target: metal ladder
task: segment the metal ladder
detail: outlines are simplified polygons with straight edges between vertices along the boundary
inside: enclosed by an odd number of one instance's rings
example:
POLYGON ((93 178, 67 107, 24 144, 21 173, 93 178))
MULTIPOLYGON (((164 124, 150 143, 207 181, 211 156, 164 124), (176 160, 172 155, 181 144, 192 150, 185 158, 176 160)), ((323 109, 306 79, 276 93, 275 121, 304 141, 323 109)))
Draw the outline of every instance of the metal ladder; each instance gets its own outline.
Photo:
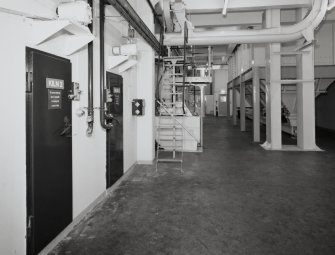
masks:
POLYGON ((183 158, 183 144, 184 140, 183 133, 183 121, 179 121, 175 118, 178 116, 185 116, 184 112, 183 95, 183 91, 178 90, 179 85, 184 91, 184 83, 178 78, 182 78, 184 75, 183 71, 184 69, 184 57, 164 57, 163 61, 165 73, 165 77, 163 80, 160 96, 163 102, 157 101, 159 105, 159 118, 156 132, 157 136, 156 140, 158 143, 156 155, 156 171, 158 171, 158 163, 163 162, 180 163, 181 172, 183 172, 182 168, 183 158), (172 152, 172 157, 159 157, 166 152, 172 152), (176 156, 180 153, 179 157, 176 156))
POLYGON ((177 120, 174 114, 170 112, 166 106, 161 101, 157 101, 161 109, 165 111, 169 115, 163 115, 161 111, 160 112, 157 128, 157 140, 158 144, 156 154, 156 171, 158 171, 158 163, 180 163, 180 171, 183 172, 182 163, 183 165, 183 144, 184 140, 183 133, 183 126, 181 122, 177 120), (162 142, 169 143, 163 145, 162 142))

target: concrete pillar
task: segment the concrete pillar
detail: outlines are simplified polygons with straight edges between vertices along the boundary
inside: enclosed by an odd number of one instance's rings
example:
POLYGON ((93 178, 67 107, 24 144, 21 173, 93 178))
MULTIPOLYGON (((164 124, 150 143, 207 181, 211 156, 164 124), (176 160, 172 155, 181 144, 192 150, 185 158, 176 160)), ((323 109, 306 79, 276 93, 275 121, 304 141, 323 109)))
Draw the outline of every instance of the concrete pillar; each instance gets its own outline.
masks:
MULTIPOLYGON (((297 56, 297 79, 307 81, 297 84, 297 143, 298 147, 304 150, 316 150, 315 131, 315 97, 314 74, 314 46, 312 45, 303 50, 303 54, 297 56)), ((303 9, 297 11, 297 16, 300 21, 304 16, 307 10, 303 9)))
POLYGON ((254 142, 260 142, 260 82, 259 71, 259 67, 253 67, 253 114, 253 138, 254 142))
POLYGON ((239 78, 240 80, 240 130, 242 131, 246 131, 245 108, 245 84, 243 82, 243 78, 241 74, 239 78))
MULTIPOLYGON (((281 103, 281 56, 278 54, 274 54, 281 51, 281 43, 272 43, 267 45, 266 54, 266 142, 263 146, 267 149, 274 150, 280 150, 282 147, 282 142, 281 103)), ((280 26, 280 9, 272 9, 266 11, 266 26, 267 28, 280 26)))
MULTIPOLYGON (((144 116, 137 118, 137 159, 139 164, 152 164, 155 157, 155 85, 155 53, 151 47, 141 38, 137 42, 139 52, 138 56, 137 73, 137 98, 145 100, 145 111, 144 116)), ((143 5, 141 1, 137 0, 138 12, 147 26, 153 31, 154 27, 153 16, 151 10, 147 5, 143 5)))
POLYGON ((233 103, 232 107, 233 113, 232 111, 233 117, 233 125, 236 126, 237 124, 237 105, 236 98, 237 100, 236 96, 237 96, 235 85, 235 81, 233 81, 232 84, 232 102, 233 100, 232 105, 233 103))
POLYGON ((231 104, 230 99, 230 95, 231 91, 229 87, 230 86, 228 83, 227 88, 227 118, 230 118, 231 114, 230 116, 230 102, 231 104))
POLYGON ((205 106, 204 104, 205 100, 204 102, 205 86, 207 85, 199 85, 201 98, 201 108, 200 125, 200 147, 203 147, 203 119, 205 116, 205 106))

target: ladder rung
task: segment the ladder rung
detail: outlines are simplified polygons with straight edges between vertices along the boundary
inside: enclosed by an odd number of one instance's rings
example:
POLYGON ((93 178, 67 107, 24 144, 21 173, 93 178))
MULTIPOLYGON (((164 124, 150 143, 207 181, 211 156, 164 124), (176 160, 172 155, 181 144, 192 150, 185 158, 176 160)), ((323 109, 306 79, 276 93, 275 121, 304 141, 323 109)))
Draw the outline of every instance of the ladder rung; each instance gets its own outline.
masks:
POLYGON ((173 119, 173 117, 172 116, 168 114, 164 115, 163 114, 161 115, 160 116, 166 119, 168 116, 169 118, 167 119, 173 119))
MULTIPOLYGON (((179 102, 171 103, 173 102, 169 103, 165 103, 162 105, 174 105, 178 103, 179 102)), ((181 101, 181 103, 182 103, 182 102, 181 101)))
POLYGON ((181 159, 157 159, 158 162, 168 162, 173 163, 174 162, 181 163, 184 161, 181 159))
MULTIPOLYGON (((183 64, 165 64, 165 66, 170 67, 180 67, 185 65, 183 64)), ((191 64, 186 63, 185 66, 189 65, 191 64)))
POLYGON ((169 133, 167 134, 161 134, 160 137, 182 137, 182 133, 175 134, 171 134, 169 133))
POLYGON ((169 148, 173 149, 178 148, 183 148, 183 145, 160 145, 160 149, 161 147, 164 151, 165 148, 169 148))
POLYGON ((182 127, 181 126, 171 125, 161 125, 156 128, 164 129, 168 129, 173 128, 182 129, 182 127))
POLYGON ((176 93, 170 92, 172 93, 167 93, 165 94, 176 95, 182 95, 184 93, 180 92, 174 92, 176 93))
POLYGON ((174 59, 172 60, 180 59, 184 59, 183 56, 164 56, 163 59, 174 59))
MULTIPOLYGON (((166 138, 159 138, 159 141, 183 141, 183 139, 179 139, 171 138, 170 139, 166 138)), ((164 147, 166 146, 161 146, 164 147)))
MULTIPOLYGON (((186 114, 174 114, 173 117, 177 117, 188 116, 186 114)), ((170 116, 172 119, 172 116, 167 114, 163 115, 163 114, 159 116, 165 116, 163 117, 170 116)), ((183 107, 175 107, 179 109, 183 107)))

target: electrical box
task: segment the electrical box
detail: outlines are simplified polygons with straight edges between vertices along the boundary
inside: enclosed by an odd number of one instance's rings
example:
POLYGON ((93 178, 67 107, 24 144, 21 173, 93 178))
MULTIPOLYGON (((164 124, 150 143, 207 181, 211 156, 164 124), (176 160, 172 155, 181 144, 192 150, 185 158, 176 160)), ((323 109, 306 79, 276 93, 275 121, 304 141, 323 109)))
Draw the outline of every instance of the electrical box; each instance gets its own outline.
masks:
POLYGON ((137 116, 143 116, 144 114, 144 99, 134 99, 132 102, 132 115, 137 116))

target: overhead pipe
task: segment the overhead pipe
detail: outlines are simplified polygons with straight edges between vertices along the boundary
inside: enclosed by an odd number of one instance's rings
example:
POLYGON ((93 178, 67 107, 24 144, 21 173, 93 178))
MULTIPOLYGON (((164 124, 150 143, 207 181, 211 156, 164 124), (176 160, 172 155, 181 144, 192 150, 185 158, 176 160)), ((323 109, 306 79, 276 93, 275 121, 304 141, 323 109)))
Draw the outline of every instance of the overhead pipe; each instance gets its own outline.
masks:
POLYGON ((108 120, 112 120, 113 119, 113 115, 109 113, 106 106, 105 97, 106 86, 105 83, 105 36, 104 38, 105 30, 105 7, 104 0, 100 0, 99 3, 99 14, 100 18, 99 23, 99 28, 100 50, 100 122, 101 126, 105 129, 110 129, 114 126, 113 125, 112 123, 108 123, 108 120))
MULTIPOLYGON (((273 28, 254 30, 219 31, 208 31, 190 32, 189 37, 189 45, 219 45, 226 44, 269 43, 283 43, 297 40, 304 37, 309 41, 313 40, 314 34, 314 30, 322 21, 327 11, 328 4, 328 0, 315 0, 312 8, 308 16, 302 21, 296 24, 288 26, 284 26, 276 28, 273 28)), ((165 36, 164 45, 170 46, 174 45, 179 46, 183 45, 183 38, 182 34, 177 35, 173 34, 166 34, 165 36)))
POLYGON ((162 47, 160 43, 155 36, 150 30, 132 7, 127 0, 106 0, 106 2, 112 5, 126 20, 144 39, 158 54, 161 50, 161 46, 162 47))
MULTIPOLYGON (((92 135, 93 132, 94 120, 93 91, 93 42, 88 43, 88 105, 87 122, 88 126, 86 131, 87 135, 92 135)), ((91 7, 93 13, 93 2, 92 0, 88 0, 88 3, 91 7)), ((92 23, 88 25, 89 28, 92 33, 93 31, 93 21, 92 19, 92 23)))
POLYGON ((147 0, 147 2, 150 8, 151 9, 154 16, 155 21, 157 21, 160 26, 161 31, 163 30, 164 32, 164 27, 160 19, 159 20, 159 16, 156 11, 151 1, 152 0, 147 0))

